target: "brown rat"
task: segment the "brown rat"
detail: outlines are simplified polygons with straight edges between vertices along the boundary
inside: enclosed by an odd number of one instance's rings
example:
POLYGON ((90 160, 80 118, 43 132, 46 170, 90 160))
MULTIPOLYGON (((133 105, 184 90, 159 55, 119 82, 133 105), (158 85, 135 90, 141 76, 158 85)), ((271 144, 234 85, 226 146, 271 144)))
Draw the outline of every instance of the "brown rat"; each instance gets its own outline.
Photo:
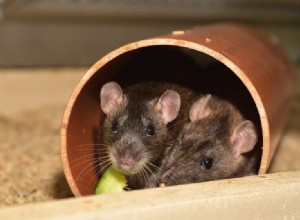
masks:
POLYGON ((253 123, 249 120, 245 120, 237 109, 233 105, 226 101, 211 95, 205 95, 198 99, 191 107, 189 114, 190 122, 186 123, 177 138, 171 149, 163 160, 159 171, 156 175, 151 177, 147 184, 147 187, 154 187, 161 183, 167 186, 172 185, 191 183, 220 179, 238 177, 254 174, 256 173, 257 157, 254 152, 253 149, 257 142, 257 132, 253 123))
POLYGON ((110 164, 125 174, 130 188, 134 189, 143 188, 148 176, 150 176, 161 165, 160 163, 165 154, 166 150, 170 147, 177 134, 182 128, 183 124, 188 121, 188 110, 190 106, 191 100, 195 96, 192 90, 174 84, 151 82, 138 83, 128 87, 123 90, 115 81, 104 84, 100 92, 101 108, 106 115, 100 135, 102 142, 106 147, 110 164))

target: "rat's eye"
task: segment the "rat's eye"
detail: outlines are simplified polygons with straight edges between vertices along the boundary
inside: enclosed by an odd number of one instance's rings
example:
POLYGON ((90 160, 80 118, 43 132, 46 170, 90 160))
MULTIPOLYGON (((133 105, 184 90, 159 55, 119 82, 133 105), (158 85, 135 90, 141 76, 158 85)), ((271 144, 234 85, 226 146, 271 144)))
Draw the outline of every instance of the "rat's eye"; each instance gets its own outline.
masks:
POLYGON ((211 169, 213 164, 213 159, 211 158, 204 158, 201 162, 200 164, 202 168, 207 169, 211 169))
POLYGON ((114 121, 112 124, 111 129, 111 131, 116 132, 119 130, 119 125, 118 121, 114 121))
POLYGON ((147 135, 152 136, 154 135, 155 131, 155 130, 154 126, 150 124, 150 126, 149 124, 146 128, 146 131, 147 135))

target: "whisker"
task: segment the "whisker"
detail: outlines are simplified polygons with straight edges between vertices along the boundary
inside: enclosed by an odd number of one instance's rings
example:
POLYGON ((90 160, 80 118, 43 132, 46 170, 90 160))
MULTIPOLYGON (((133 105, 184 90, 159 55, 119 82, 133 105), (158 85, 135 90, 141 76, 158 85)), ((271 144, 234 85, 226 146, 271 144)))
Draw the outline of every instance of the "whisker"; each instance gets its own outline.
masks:
POLYGON ((103 161, 100 163, 96 163, 101 161, 98 159, 94 159, 96 160, 90 163, 81 171, 77 177, 76 176, 75 182, 77 182, 83 173, 87 170, 89 166, 91 166, 93 167, 89 169, 88 172, 87 171, 83 177, 87 175, 87 173, 91 172, 94 169, 96 169, 96 166, 99 167, 103 164, 107 162, 109 160, 103 161))
POLYGON ((91 183, 96 180, 97 176, 98 178, 99 176, 104 169, 105 168, 111 164, 111 162, 109 161, 105 161, 107 162, 109 162, 102 167, 102 168, 97 171, 95 176, 91 179, 88 185, 90 186, 91 183))
MULTIPOLYGON (((151 170, 147 165, 147 163, 145 166, 152 175, 156 181, 159 186, 160 182, 159 181, 151 170)), ((150 163, 149 161, 148 163, 150 163)), ((149 181, 150 183, 150 180, 149 181)))
POLYGON ((91 149, 85 148, 87 149, 72 149, 70 150, 77 151, 92 151, 100 153, 103 152, 107 152, 107 149, 103 149, 93 148, 89 148, 91 149))
POLYGON ((101 172, 106 169, 108 168, 108 166, 112 165, 111 161, 109 160, 107 160, 108 163, 107 164, 103 166, 99 172, 100 175, 100 172, 101 172))
POLYGON ((101 159, 106 159, 110 158, 110 155, 107 154, 106 156, 102 156, 98 158, 100 159, 103 160, 101 159))
MULTIPOLYGON (((159 167, 155 165, 150 162, 148 162, 151 166, 152 164, 152 166, 157 168, 165 174, 167 174, 171 179, 175 181, 176 184, 179 184, 172 176, 165 171, 163 170, 159 167)), ((170 172, 172 172, 177 175, 176 172, 172 171, 170 172)))
POLYGON ((99 146, 110 147, 110 145, 99 143, 85 143, 87 144, 82 144, 73 146, 69 149, 79 148, 85 146, 99 146))
POLYGON ((155 170, 156 172, 159 171, 159 168, 150 162, 147 162, 148 164, 152 166, 155 170))
POLYGON ((110 159, 109 158, 109 156, 105 157, 97 158, 93 158, 85 160, 84 160, 76 164, 75 162, 80 161, 79 159, 78 161, 78 157, 76 161, 75 160, 70 162, 71 163, 69 163, 72 168, 76 167, 87 162, 89 162, 95 160, 96 163, 98 161, 99 163, 101 158, 101 161, 105 159, 106 160, 110 159))
POLYGON ((104 170, 105 170, 110 166, 112 166, 112 164, 110 160, 106 160, 105 162, 101 163, 101 165, 97 166, 97 170, 96 175, 98 177, 100 177, 101 172, 103 176, 104 170))
POLYGON ((96 158, 90 158, 92 159, 88 159, 80 162, 76 164, 77 163, 73 164, 75 163, 70 163, 70 167, 73 168, 77 167, 82 164, 89 162, 95 161, 96 163, 97 161, 94 160, 99 160, 96 158))
POLYGON ((103 153, 105 152, 100 153, 96 152, 91 152, 93 153, 84 154, 79 156, 75 158, 74 159, 73 161, 79 160, 83 158, 87 157, 91 156, 89 157, 94 157, 99 158, 104 157, 110 155, 107 153, 103 153))
POLYGON ((94 163, 100 161, 98 159, 94 159, 96 160, 90 163, 83 169, 82 170, 76 178, 75 177, 75 182, 78 182, 79 178, 81 178, 81 176, 91 165, 92 167, 92 168, 88 170, 87 174, 88 173, 93 169, 96 168, 92 165, 96 164, 94 163))
MULTIPOLYGON (((43 162, 46 160, 50 160, 57 157, 58 158, 62 156, 63 155, 67 155, 67 153, 58 152, 58 153, 51 154, 49 155, 45 155, 45 157, 40 159, 36 159, 34 162, 36 163, 43 162)), ((96 155, 100 155, 105 154, 106 151, 107 153, 107 149, 103 149, 103 151, 98 150, 100 151, 96 150, 98 149, 95 150, 94 148, 93 152, 94 150, 93 154, 96 155)), ((79 150, 81 149, 76 149, 79 150)))
MULTIPOLYGON (((82 175, 81 179, 82 177, 81 182, 84 183, 85 188, 88 188, 89 184, 90 186, 91 180, 91 179, 84 178, 85 176, 94 170, 94 167, 91 167, 91 168, 87 170, 83 176, 82 175)), ((76 182, 78 182, 77 180, 76 182)))
POLYGON ((92 157, 96 156, 98 159, 98 157, 100 158, 106 156, 108 156, 108 153, 104 154, 105 153, 100 153, 95 152, 91 153, 85 154, 79 156, 75 158, 73 158, 75 159, 71 161, 75 161, 80 160, 83 158, 88 157, 92 157))
POLYGON ((147 180, 148 178, 148 182, 149 180, 150 182, 149 177, 147 173, 144 168, 145 167, 141 167, 141 172, 143 175, 145 183, 147 182, 147 180))
POLYGON ((112 162, 108 159, 107 159, 103 161, 100 162, 102 163, 97 163, 96 166, 98 167, 102 167, 100 166, 106 163, 109 162, 111 163, 112 162))

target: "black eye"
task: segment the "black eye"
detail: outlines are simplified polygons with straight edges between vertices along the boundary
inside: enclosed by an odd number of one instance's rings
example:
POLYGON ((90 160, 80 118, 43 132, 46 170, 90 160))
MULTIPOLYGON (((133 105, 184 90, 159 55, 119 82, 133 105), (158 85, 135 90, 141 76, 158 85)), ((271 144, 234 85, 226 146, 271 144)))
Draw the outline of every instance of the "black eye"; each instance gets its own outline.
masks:
POLYGON ((117 132, 119 129, 119 125, 118 121, 114 121, 112 124, 111 129, 113 132, 117 132))
POLYGON ((200 164, 202 168, 207 169, 211 169, 213 164, 213 159, 211 158, 206 158, 200 162, 202 163, 200 164))
POLYGON ((153 125, 149 125, 146 127, 146 131, 147 135, 152 136, 154 135, 155 131, 155 129, 153 125))

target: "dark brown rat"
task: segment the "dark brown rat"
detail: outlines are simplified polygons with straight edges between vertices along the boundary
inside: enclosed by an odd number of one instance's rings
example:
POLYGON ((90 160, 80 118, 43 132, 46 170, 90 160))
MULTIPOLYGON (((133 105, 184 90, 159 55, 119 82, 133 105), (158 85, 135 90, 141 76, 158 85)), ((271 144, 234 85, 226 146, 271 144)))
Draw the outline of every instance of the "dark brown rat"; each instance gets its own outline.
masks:
POLYGON ((139 83, 128 87, 123 90, 116 82, 109 82, 103 86, 100 93, 101 105, 101 109, 106 115, 101 132, 102 142, 106 147, 110 164, 125 174, 127 179, 129 188, 135 189, 139 188, 143 188, 148 176, 152 174, 161 165, 160 163, 165 154, 185 122, 188 121, 188 117, 187 112, 194 94, 192 90, 173 84, 153 82, 149 82, 139 83))
POLYGON ((157 186, 159 182, 165 184, 166 186, 173 185, 199 182, 220 179, 238 177, 255 174, 256 170, 257 156, 253 153, 253 149, 257 142, 257 132, 253 123, 249 120, 245 120, 237 109, 233 105, 226 101, 211 95, 204 95, 192 105, 189 114, 190 121, 183 127, 170 151, 162 161, 159 173, 155 176, 151 176, 148 187, 157 186))

